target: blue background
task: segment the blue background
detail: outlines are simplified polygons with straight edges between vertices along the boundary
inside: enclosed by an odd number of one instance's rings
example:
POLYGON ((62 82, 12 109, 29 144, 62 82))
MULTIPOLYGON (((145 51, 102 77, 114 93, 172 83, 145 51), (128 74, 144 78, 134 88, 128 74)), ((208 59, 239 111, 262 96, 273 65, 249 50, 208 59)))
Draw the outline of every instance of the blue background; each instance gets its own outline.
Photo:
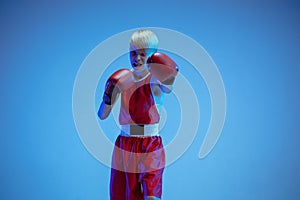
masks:
MULTIPOLYGON (((72 90, 77 71, 84 59, 94 47, 112 35, 133 28, 152 26, 168 28, 179 31, 193 38, 205 48, 217 65, 223 78, 227 94, 227 116, 223 132, 219 141, 209 156, 202 160, 197 157, 209 119, 209 108, 204 110, 199 133, 191 146, 185 154, 165 171, 163 192, 164 199, 203 199, 208 200, 231 199, 299 199, 300 194, 299 117, 299 87, 300 41, 299 34, 300 4, 296 1, 155 1, 133 1, 118 1, 1 1, 0 7, 1 37, 0 53, 1 63, 0 86, 1 124, 0 147, 1 163, 0 199, 90 199, 108 199, 109 168, 100 163, 86 151, 77 134, 72 115, 72 90)), ((206 100, 208 94, 201 85, 197 95, 205 94, 206 100)), ((208 102, 203 100, 205 106, 208 102)))

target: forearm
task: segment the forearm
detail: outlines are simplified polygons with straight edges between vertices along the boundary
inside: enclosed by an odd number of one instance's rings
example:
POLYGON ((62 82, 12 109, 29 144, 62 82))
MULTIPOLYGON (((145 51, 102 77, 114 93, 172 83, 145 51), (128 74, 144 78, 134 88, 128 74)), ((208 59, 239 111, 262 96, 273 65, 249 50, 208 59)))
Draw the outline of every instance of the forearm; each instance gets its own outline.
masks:
POLYGON ((131 71, 127 69, 120 69, 111 75, 108 79, 105 85, 104 95, 103 96, 103 100, 97 113, 100 119, 102 120, 106 119, 109 115, 111 111, 113 106, 117 100, 121 92, 130 86, 131 81, 131 71))
POLYGON ((163 92, 168 94, 172 92, 173 88, 173 85, 166 85, 162 84, 160 85, 162 92, 163 92))
POLYGON ((105 104, 102 100, 102 102, 99 108, 98 113, 99 118, 102 120, 106 119, 109 115, 112 109, 112 105, 109 105, 105 104))
POLYGON ((175 80, 175 77, 172 77, 162 82, 161 83, 161 90, 165 93, 171 93, 173 89, 173 84, 175 80))
POLYGON ((169 57, 165 54, 160 52, 156 52, 149 57, 147 61, 149 71, 160 83, 161 90, 165 93, 171 93, 173 88, 172 86, 174 82, 179 69, 176 63, 169 57))

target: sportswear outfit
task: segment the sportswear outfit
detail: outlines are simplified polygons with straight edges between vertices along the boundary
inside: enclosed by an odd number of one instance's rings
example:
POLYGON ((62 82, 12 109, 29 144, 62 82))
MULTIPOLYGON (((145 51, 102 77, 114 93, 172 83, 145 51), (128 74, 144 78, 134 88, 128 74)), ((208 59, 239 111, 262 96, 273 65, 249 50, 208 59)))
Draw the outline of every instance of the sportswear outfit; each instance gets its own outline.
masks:
POLYGON ((153 82, 153 78, 150 73, 142 79, 133 83, 132 86, 121 93, 121 105, 119 117, 119 122, 122 127, 120 135, 116 138, 115 146, 112 158, 112 164, 110 186, 110 200, 144 200, 144 196, 155 196, 161 199, 162 191, 162 178, 165 162, 165 156, 162 139, 158 134, 158 125, 160 118, 157 102, 161 102, 154 100, 162 98, 163 93, 161 93, 159 97, 153 93, 152 89, 154 84, 160 85, 158 82, 153 82))

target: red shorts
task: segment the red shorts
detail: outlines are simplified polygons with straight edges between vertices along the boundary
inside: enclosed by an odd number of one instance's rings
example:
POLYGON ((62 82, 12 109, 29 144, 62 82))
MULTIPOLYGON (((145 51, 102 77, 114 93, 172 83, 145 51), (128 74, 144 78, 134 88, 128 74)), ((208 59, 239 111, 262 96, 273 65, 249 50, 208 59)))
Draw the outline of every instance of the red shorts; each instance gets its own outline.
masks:
POLYGON ((160 136, 136 137, 118 136, 115 145, 115 147, 112 159, 112 164, 110 186, 110 200, 144 200, 144 196, 155 196, 161 199, 162 191, 162 175, 164 170, 165 160, 165 155, 162 142, 162 138, 160 136))

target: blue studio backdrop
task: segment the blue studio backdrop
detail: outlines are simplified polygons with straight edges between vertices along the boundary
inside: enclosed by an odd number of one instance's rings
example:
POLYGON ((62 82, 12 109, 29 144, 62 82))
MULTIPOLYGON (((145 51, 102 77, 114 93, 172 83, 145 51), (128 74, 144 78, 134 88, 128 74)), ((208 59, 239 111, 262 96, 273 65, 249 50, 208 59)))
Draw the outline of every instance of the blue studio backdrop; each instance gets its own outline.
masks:
MULTIPOLYGON (((300 144, 299 127, 300 109, 299 105, 300 39, 300 4, 296 1, 193 1, 189 0, 181 1, 71 1, 11 1, 5 0, 0 3, 1 40, 0 51, 1 64, 0 83, 1 128, 0 139, 0 199, 7 200, 29 199, 34 200, 43 199, 84 200, 109 199, 109 167, 101 163, 89 153, 81 141, 74 123, 72 111, 72 95, 74 82, 78 71, 83 61, 98 44, 115 34, 134 28, 145 27, 160 27, 179 31, 194 39, 205 49, 217 65, 224 82, 227 99, 226 121, 220 139, 210 154, 203 159, 198 159, 198 153, 209 125, 210 115, 210 97, 202 77, 197 77, 186 61, 178 59, 181 64, 181 72, 192 84, 197 96, 201 113, 199 128, 195 139, 188 150, 175 162, 166 168, 163 181, 163 199, 219 200, 223 199, 242 200, 286 200, 299 199, 300 171, 300 162, 299 149, 300 144)), ((179 125, 173 122, 180 121, 171 112, 180 113, 175 95, 166 96, 166 109, 170 122, 166 122, 162 136, 166 144, 174 137, 174 131, 179 125)), ((100 103, 105 81, 109 74, 117 68, 131 66, 125 55, 112 63, 100 79, 97 89, 95 111, 100 103)), ((111 116, 107 121, 99 122, 106 132, 109 139, 113 142, 118 133, 111 116)))

